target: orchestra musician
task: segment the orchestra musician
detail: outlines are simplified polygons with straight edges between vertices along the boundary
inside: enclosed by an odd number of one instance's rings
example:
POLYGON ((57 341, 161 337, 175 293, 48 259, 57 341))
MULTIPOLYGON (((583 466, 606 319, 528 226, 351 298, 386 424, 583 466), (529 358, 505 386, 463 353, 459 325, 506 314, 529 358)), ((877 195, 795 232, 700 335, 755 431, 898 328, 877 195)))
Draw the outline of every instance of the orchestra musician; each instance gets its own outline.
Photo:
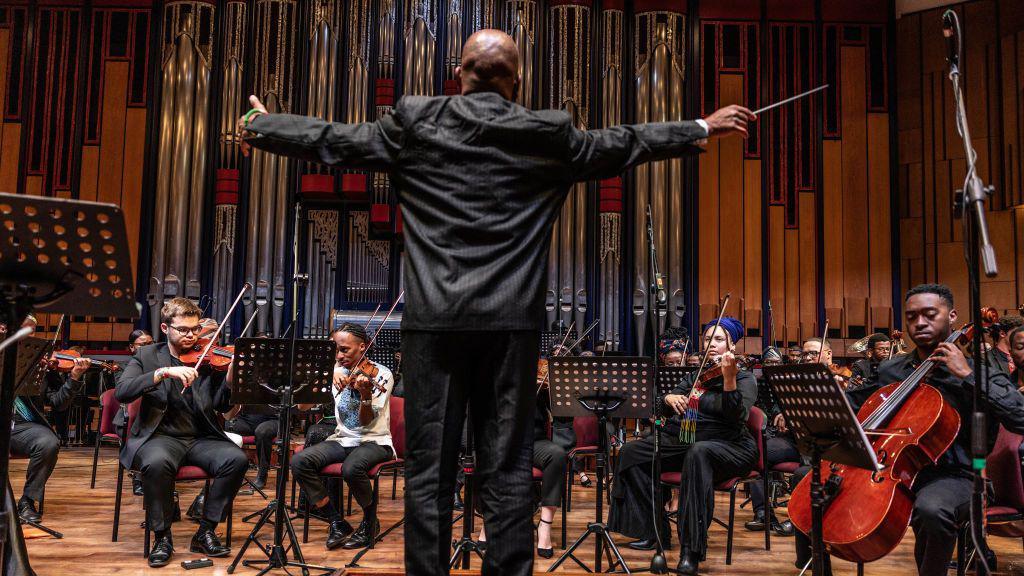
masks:
POLYGON ((76 358, 70 373, 64 375, 54 370, 48 370, 44 377, 45 387, 42 396, 19 395, 14 398, 13 421, 10 440, 11 452, 29 457, 23 494, 16 504, 20 518, 33 522, 40 522, 42 514, 36 506, 43 497, 46 483, 56 466, 61 441, 44 414, 46 404, 55 412, 62 412, 68 409, 72 401, 84 387, 84 376, 90 367, 89 358, 76 358))
MULTIPOLYGON (((921 284, 907 291, 904 306, 905 328, 916 348, 913 352, 895 357, 880 364, 879 377, 874 389, 901 381, 910 375, 921 362, 929 358, 937 364, 925 381, 940 392, 942 396, 959 414, 961 424, 954 443, 940 458, 936 465, 926 467, 918 475, 912 488, 916 495, 911 520, 915 538, 914 554, 919 575, 938 576, 946 574, 956 541, 957 531, 968 521, 972 484, 970 428, 973 389, 975 385, 973 364, 956 345, 944 342, 952 332, 958 317, 951 290, 941 284, 921 284)), ((1006 373, 992 366, 988 374, 988 395, 984 400, 984 410, 989 414, 987 435, 990 449, 995 441, 999 424, 1014 433, 1024 433, 1024 396, 1018 392, 1006 373)), ((796 566, 803 567, 810 559, 809 539, 798 532, 796 566)), ((796 483, 810 468, 803 468, 793 479, 796 483)))
POLYGON ((394 379, 389 369, 364 357, 370 340, 363 326, 346 322, 329 335, 336 345, 336 363, 333 380, 336 427, 333 434, 323 441, 307 447, 293 455, 290 464, 296 480, 305 492, 311 507, 317 508, 329 521, 326 548, 333 549, 342 546, 347 549, 367 547, 379 534, 380 528, 369 472, 376 465, 393 459, 395 455, 390 429, 390 398, 394 385, 394 379), (362 509, 363 519, 355 531, 332 502, 328 491, 319 475, 321 469, 331 464, 343 462, 343 477, 353 497, 362 509), (356 364, 361 361, 376 368, 376 374, 367 374, 371 369, 356 364))
MULTIPOLYGON (((739 370, 733 350, 744 332, 742 324, 734 318, 722 317, 720 326, 710 324, 703 329, 703 347, 709 355, 709 363, 720 364, 721 374, 695 386, 696 372, 686 374, 680 384, 662 399, 662 404, 676 413, 665 426, 654 433, 660 434, 662 470, 682 470, 678 530, 681 554, 677 568, 680 574, 695 575, 706 550, 708 528, 712 518, 715 484, 723 479, 746 475, 757 460, 757 446, 747 429, 746 422, 757 395, 757 381, 750 372, 739 370)), ((619 454, 612 491, 612 502, 608 525, 610 530, 637 539, 628 545, 633 549, 652 550, 658 546, 651 515, 652 492, 651 463, 654 456, 654 437, 648 437, 625 444, 619 454)), ((667 530, 663 523, 659 530, 667 530)))
POLYGON ((1024 317, 1017 315, 1004 315, 988 328, 992 342, 992 346, 986 353, 990 366, 995 366, 1008 374, 1015 371, 1016 365, 1011 354, 1011 346, 1008 335, 1014 330, 1024 325, 1024 317))
POLYGON ((456 74, 462 94, 437 97, 407 96, 398 101, 392 113, 374 122, 348 125, 286 114, 271 114, 252 96, 253 109, 238 121, 245 154, 249 145, 272 153, 349 168, 387 172, 396 186, 405 227, 403 345, 408 427, 406 474, 406 572, 414 576, 449 573, 452 505, 459 447, 467 406, 471 405, 482 507, 491 538, 483 573, 530 574, 533 562, 530 501, 532 424, 540 331, 544 324, 544 283, 552 226, 573 183, 615 176, 643 162, 697 154, 704 139, 745 131, 754 114, 741 106, 727 106, 702 120, 624 125, 595 130, 578 130, 564 111, 526 109, 514 103, 520 80, 516 42, 503 31, 484 29, 467 38, 456 74))
POLYGON ((161 329, 167 341, 139 348, 117 380, 115 396, 124 405, 141 398, 141 403, 120 456, 122 466, 140 471, 147 525, 156 536, 148 561, 152 568, 168 564, 174 550, 171 534, 171 523, 174 511, 174 480, 178 469, 184 465, 199 466, 213 478, 207 493, 199 526, 191 541, 190 550, 208 557, 222 557, 230 554, 230 549, 220 543, 215 531, 243 481, 249 463, 243 451, 226 436, 216 414, 229 411, 232 368, 225 373, 203 366, 199 369, 182 363, 179 358, 194 347, 203 328, 200 323, 201 311, 190 299, 176 297, 165 302, 161 310, 161 329))
POLYGON ((868 339, 864 358, 854 363, 851 369, 851 385, 847 387, 847 395, 854 410, 858 410, 874 391, 878 378, 878 368, 882 362, 890 358, 893 343, 888 335, 881 333, 873 333, 868 339))

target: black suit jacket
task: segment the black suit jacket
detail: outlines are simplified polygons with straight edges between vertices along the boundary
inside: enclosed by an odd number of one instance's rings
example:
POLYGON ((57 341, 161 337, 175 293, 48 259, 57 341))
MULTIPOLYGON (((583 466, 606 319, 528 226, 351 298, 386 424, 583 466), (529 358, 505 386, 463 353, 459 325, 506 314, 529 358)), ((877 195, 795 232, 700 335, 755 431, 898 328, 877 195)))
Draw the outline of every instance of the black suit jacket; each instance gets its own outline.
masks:
POLYGON ((404 285, 406 290, 403 328, 417 330, 538 330, 543 326, 545 277, 552 228, 572 183, 616 176, 636 164, 699 153, 696 143, 708 135, 697 122, 650 123, 584 131, 576 129, 566 112, 551 110, 531 111, 494 93, 476 93, 463 96, 401 98, 392 114, 372 123, 340 124, 295 115, 275 114, 257 116, 248 127, 255 136, 248 142, 264 151, 345 168, 387 172, 397 186, 404 223, 404 285))
MULTIPOLYGON (((154 433, 163 419, 168 402, 168 394, 180 394, 180 381, 168 377, 154 384, 153 379, 155 370, 164 367, 171 367, 176 365, 165 342, 139 348, 120 375, 116 383, 115 398, 124 405, 141 397, 140 410, 128 434, 127 442, 121 452, 120 462, 130 468, 138 450, 154 433)), ((203 368, 198 379, 193 383, 191 392, 198 411, 206 422, 202 428, 213 430, 226 441, 230 441, 224 433, 217 417, 218 412, 226 412, 230 407, 230 391, 222 374, 212 372, 207 368, 203 368)))

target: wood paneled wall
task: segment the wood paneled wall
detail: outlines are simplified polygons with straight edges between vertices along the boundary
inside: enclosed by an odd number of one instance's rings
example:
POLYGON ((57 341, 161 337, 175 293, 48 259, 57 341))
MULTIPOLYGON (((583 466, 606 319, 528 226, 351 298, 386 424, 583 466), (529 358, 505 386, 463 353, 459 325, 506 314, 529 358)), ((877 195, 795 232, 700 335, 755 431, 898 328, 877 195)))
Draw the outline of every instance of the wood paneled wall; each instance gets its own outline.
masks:
MULTIPOLYGON (((147 147, 147 105, 149 81, 152 6, 150 1, 29 3, 8 1, 0 5, 0 105, 3 111, 0 123, 0 191, 115 203, 124 210, 133 270, 136 276, 141 235, 144 166, 147 147)), ((133 327, 129 319, 68 317, 71 340, 97 342, 124 341, 133 327)), ((39 317, 43 335, 55 330, 59 317, 52 314, 39 317)))
MULTIPOLYGON (((898 23, 898 94, 899 184, 897 193, 900 234, 900 274, 904 288, 922 282, 941 282, 950 285, 962 314, 967 314, 968 293, 967 274, 964 257, 962 221, 953 217, 953 191, 962 187, 966 169, 964 149, 955 128, 953 99, 945 58, 946 51, 941 29, 941 9, 902 16, 898 23)), ((993 278, 982 277, 982 303, 1004 311, 1015 310, 1024 289, 1024 250, 1021 178, 1024 106, 1024 5, 1016 0, 978 0, 956 6, 964 32, 963 81, 968 119, 981 178, 998 189, 989 202, 988 222, 999 265, 999 275, 993 278)))
POLYGON ((844 3, 803 1, 761 3, 736 1, 701 5, 701 109, 705 115, 722 105, 741 103, 753 109, 829 82, 824 94, 762 114, 749 140, 724 139, 711 142, 699 165, 699 274, 700 322, 715 318, 718 297, 729 291, 733 297, 729 312, 741 317, 748 330, 741 349, 759 352, 764 337, 786 345, 821 334, 823 319, 830 321, 830 338, 853 340, 875 329, 888 329, 892 326, 893 256, 890 199, 890 165, 887 31, 889 10, 887 2, 844 3))

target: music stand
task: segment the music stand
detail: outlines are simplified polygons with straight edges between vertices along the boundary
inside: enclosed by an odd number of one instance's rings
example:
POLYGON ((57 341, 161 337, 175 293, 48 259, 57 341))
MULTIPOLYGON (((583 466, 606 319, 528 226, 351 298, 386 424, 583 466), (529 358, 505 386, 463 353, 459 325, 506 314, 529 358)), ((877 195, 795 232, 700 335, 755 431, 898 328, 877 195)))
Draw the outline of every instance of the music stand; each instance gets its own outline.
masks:
POLYGON ((252 338, 241 338, 235 342, 232 402, 239 404, 269 404, 278 411, 279 438, 278 449, 279 468, 276 483, 275 498, 269 502, 228 568, 227 573, 233 573, 252 542, 267 556, 267 560, 246 560, 242 563, 248 567, 264 565, 258 576, 278 568, 286 570, 289 566, 301 568, 303 574, 307 575, 310 569, 333 573, 335 568, 306 563, 285 505, 289 469, 288 444, 287 439, 291 424, 291 409, 295 403, 322 403, 331 399, 335 350, 334 341, 321 339, 311 340, 252 338), (259 532, 269 521, 274 525, 273 542, 265 546, 259 539, 259 532), (294 561, 288 559, 289 548, 295 557, 294 561), (284 541, 286 534, 290 545, 286 547, 284 541))
MULTIPOLYGON (((51 313, 137 318, 140 314, 134 293, 134 285, 123 213, 120 208, 111 204, 38 197, 29 195, 0 193, 0 322, 7 326, 9 333, 14 333, 29 313, 35 310, 51 313)), ((0 422, 11 422, 15 393, 17 350, 10 345, 5 350, 0 391, 0 422)), ((7 482, 9 474, 10 426, 0 426, 0 481, 7 482)), ((0 544, 5 559, 10 553, 6 520, 12 514, 0 513, 0 544)), ((22 542, 14 542, 15 556, 24 546, 20 526, 12 534, 22 542)), ((33 573, 26 556, 20 572, 33 573)))
POLYGON ((686 375, 696 370, 696 367, 690 366, 659 366, 657 376, 657 389, 660 399, 670 393, 682 382, 686 375))
POLYGON ((823 457, 835 463, 876 471, 882 468, 870 443, 846 396, 826 366, 816 363, 764 367, 764 375, 786 419, 787 427, 792 430, 799 451, 811 458, 811 480, 810 491, 812 515, 812 570, 817 574, 824 574, 824 548, 823 531, 824 497, 820 470, 823 457))
POLYGON ((592 534, 595 538, 595 566, 592 572, 602 572, 602 552, 608 555, 609 572, 619 565, 626 574, 631 573, 608 531, 607 525, 603 521, 604 482, 608 458, 607 424, 610 417, 639 418, 650 416, 655 398, 651 397, 650 375, 652 370, 652 360, 647 357, 557 357, 549 360, 551 408, 553 416, 570 417, 596 415, 598 419, 598 448, 596 456, 596 504, 595 521, 588 524, 587 529, 558 559, 547 571, 553 571, 570 558, 586 571, 592 570, 574 555, 575 550, 592 534))

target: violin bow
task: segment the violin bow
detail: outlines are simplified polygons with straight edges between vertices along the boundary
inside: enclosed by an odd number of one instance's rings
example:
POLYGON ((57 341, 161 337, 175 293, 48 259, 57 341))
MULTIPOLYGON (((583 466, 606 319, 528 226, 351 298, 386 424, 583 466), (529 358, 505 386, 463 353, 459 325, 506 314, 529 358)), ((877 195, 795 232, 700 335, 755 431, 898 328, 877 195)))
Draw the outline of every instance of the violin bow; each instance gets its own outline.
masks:
POLYGON ((368 329, 370 325, 374 319, 376 315, 380 310, 382 303, 378 303, 377 307, 376 308, 371 315, 364 326, 364 329, 368 329))
MULTIPOLYGON (((560 343, 558 348, 565 349, 565 345, 568 337, 575 325, 575 321, 572 321, 566 331, 564 336, 560 343)), ((545 387, 549 379, 550 371, 545 374, 544 378, 538 385, 536 394, 539 394, 541 390, 545 387)), ((558 355, 552 355, 553 358, 558 355)))
POLYGON ((260 310, 261 306, 260 305, 256 305, 255 309, 243 329, 239 335, 239 338, 244 337, 245 335, 251 327, 260 310))
POLYGON ((576 339, 573 343, 567 346, 566 349, 570 351, 581 343, 596 327, 600 321, 600 318, 594 320, 592 324, 582 333, 580 337, 576 339))
MULTIPOLYGON (((252 283, 246 282, 241 289, 231 306, 226 313, 224 318, 219 324, 213 335, 209 337, 209 341, 195 364, 194 368, 198 370, 212 346, 219 336, 225 325, 231 317, 231 315, 245 294, 252 289, 252 283)), ((188 387, 182 387, 182 392, 188 387)))
MULTIPOLYGON (((716 330, 720 327, 722 319, 726 310, 731 297, 731 293, 726 293, 721 304, 720 311, 714 325, 714 329, 716 330)), ((694 383, 698 382, 706 367, 710 354, 710 346, 707 346, 704 351, 702 360, 697 372, 693 380, 694 383)), ((703 334, 700 335, 703 339, 703 334)), ((714 335, 714 330, 712 332, 714 335)))
POLYGON ((830 319, 826 318, 823 334, 821 339, 820 344, 815 363, 820 363, 821 356, 826 342, 827 342, 827 336, 829 325, 829 320, 830 319))
MULTIPOLYGON (((404 296, 404 289, 396 299, 383 319, 380 325, 371 338, 363 352, 357 361, 353 366, 359 366, 363 362, 378 336, 382 331, 388 320, 404 296)), ((377 390, 384 393, 387 389, 375 382, 371 382, 372 386, 377 390)))

